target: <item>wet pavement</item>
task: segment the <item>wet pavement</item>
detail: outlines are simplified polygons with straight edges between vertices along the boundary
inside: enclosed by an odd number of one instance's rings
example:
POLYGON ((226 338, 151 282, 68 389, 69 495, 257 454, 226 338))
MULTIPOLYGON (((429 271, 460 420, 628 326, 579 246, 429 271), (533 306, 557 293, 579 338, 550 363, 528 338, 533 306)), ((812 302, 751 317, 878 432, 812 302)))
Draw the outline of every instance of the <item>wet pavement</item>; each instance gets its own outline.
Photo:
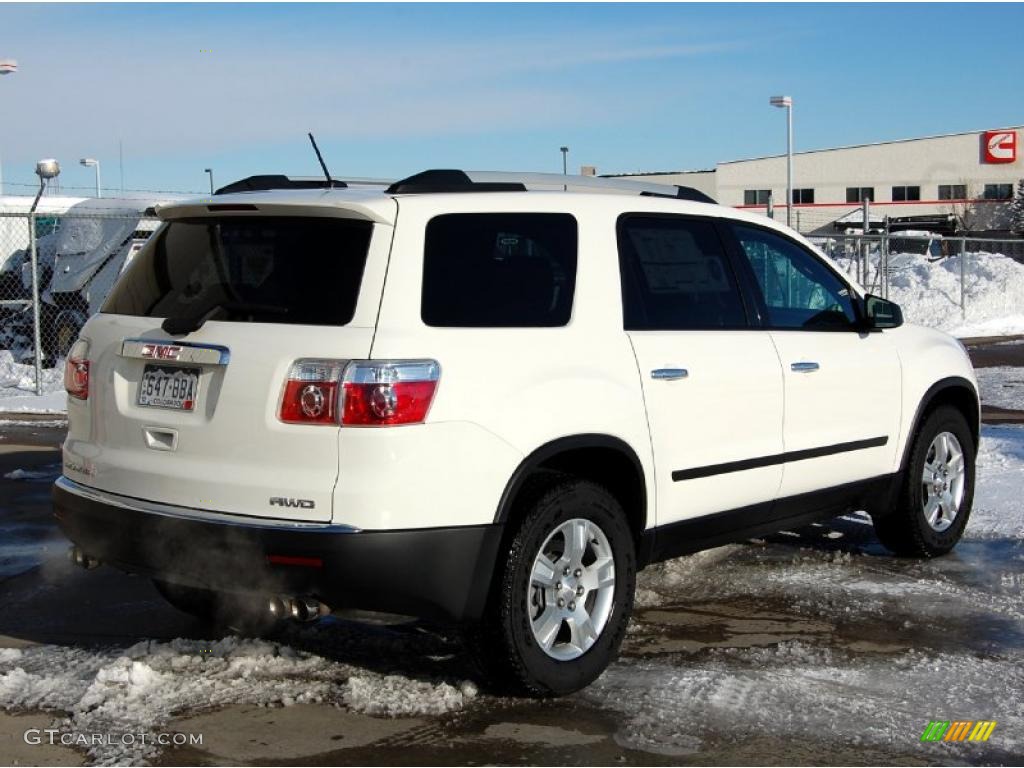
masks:
MULTIPOLYGON (((0 712, 0 756, 21 765, 95 762, 175 764, 451 765, 492 764, 604 765, 719 764, 1014 764, 1024 759, 1024 546, 1019 533, 1000 531, 999 498, 981 504, 979 536, 968 536, 951 556, 930 561, 892 559, 876 542, 868 520, 861 514, 652 566, 640 576, 636 612, 620 660, 588 690, 556 702, 511 699, 476 690, 457 632, 390 617, 347 614, 284 630, 264 643, 227 639, 164 604, 149 582, 102 567, 88 573, 72 566, 50 516, 47 490, 58 461, 59 431, 30 427, 5 430, 0 445, 0 477, 21 469, 20 479, 0 480, 0 663, 0 703, 6 694, 7 713, 0 712), (128 727, 203 735, 203 744, 142 751, 25 745, 22 733, 53 724, 69 732, 128 727), (986 744, 922 743, 919 737, 929 720, 995 719, 999 724, 986 744)), ((997 478, 1013 488, 1021 466, 1011 462, 997 478)), ((1006 461, 1024 460, 1024 438, 1009 453, 1006 461)))

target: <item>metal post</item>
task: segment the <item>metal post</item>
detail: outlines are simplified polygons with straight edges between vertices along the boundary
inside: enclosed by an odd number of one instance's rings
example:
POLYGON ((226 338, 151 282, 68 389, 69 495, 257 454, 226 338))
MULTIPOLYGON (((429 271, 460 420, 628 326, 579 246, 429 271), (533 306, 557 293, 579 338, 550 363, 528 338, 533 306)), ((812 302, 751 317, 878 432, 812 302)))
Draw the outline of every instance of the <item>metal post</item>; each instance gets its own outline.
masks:
POLYGON ((965 237, 961 237, 960 248, 960 253, 961 257, 960 264, 960 299, 961 316, 964 320, 966 316, 966 304, 965 300, 966 284, 966 262, 967 254, 965 237))
POLYGON ((30 258, 31 278, 34 354, 36 394, 42 395, 42 358, 40 324, 39 284, 38 275, 38 259, 36 233, 36 213, 29 213, 30 258))
POLYGON ((793 111, 792 100, 790 100, 787 109, 787 226, 792 226, 793 192, 793 111))
POLYGON ((769 191, 766 206, 766 214, 769 219, 774 219, 774 204, 773 195, 771 191, 769 191))

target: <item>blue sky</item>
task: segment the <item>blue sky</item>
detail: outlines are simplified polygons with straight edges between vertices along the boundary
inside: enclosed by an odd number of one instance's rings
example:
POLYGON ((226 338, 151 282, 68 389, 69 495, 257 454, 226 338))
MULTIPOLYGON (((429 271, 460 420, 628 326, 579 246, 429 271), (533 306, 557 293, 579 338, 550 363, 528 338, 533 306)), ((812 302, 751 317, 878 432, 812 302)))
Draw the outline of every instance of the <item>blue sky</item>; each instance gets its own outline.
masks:
POLYGON ((206 167, 213 167, 218 185, 255 172, 318 173, 305 133, 315 132, 332 173, 396 178, 429 167, 561 171, 560 145, 570 146, 570 167, 593 164, 603 173, 714 167, 714 162, 783 151, 785 114, 766 103, 775 92, 794 95, 797 150, 1024 123, 1024 6, 963 4, 863 5, 530 4, 526 5, 0 5, 0 56, 18 59, 20 72, 0 78, 0 148, 6 192, 29 191, 35 159, 52 155, 63 163, 63 188, 90 187, 94 173, 76 162, 85 155, 101 159, 105 188, 118 186, 118 140, 123 140, 127 189, 203 191, 206 167))

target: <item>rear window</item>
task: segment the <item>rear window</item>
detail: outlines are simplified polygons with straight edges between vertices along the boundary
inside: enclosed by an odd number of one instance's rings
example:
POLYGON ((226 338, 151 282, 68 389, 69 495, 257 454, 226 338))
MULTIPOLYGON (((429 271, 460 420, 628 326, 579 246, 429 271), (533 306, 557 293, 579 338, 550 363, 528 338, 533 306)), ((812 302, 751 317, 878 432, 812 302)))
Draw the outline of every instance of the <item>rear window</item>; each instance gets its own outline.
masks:
POLYGON ((577 256, 577 225, 574 217, 567 214, 528 213, 499 213, 495 214, 448 214, 433 218, 426 227, 421 316, 426 325, 444 327, 550 327, 566 325, 570 320, 575 283, 577 256))
POLYGON ((372 223, 333 218, 263 217, 225 217, 171 221, 134 260, 104 303, 102 312, 137 316, 198 318, 227 321, 311 325, 345 325, 353 319, 372 230, 372 223))

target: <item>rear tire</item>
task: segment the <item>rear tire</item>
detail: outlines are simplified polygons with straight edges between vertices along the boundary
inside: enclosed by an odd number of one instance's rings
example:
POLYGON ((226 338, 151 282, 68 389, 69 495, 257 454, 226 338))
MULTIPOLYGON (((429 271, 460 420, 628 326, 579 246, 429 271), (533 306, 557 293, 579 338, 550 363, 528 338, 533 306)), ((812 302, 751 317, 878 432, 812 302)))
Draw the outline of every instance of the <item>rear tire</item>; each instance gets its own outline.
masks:
POLYGON ((889 514, 872 519, 880 543, 897 555, 919 557, 936 557, 950 552, 961 538, 972 510, 975 475, 975 441, 963 413, 950 406, 941 406, 928 415, 915 436, 906 470, 902 478, 895 508, 889 514))
POLYGON ((526 515, 512 536, 506 562, 501 565, 485 622, 472 634, 471 642, 478 664, 490 682, 504 691, 542 697, 565 695, 580 690, 595 680, 616 657, 632 611, 635 587, 636 563, 633 536, 621 505, 607 490, 596 484, 555 474, 535 488, 526 502, 526 515))
POLYGON ((203 623, 215 628, 228 629, 239 634, 257 636, 269 633, 280 626, 282 622, 271 615, 265 601, 258 595, 235 593, 226 593, 182 585, 154 579, 153 584, 161 596, 174 608, 194 617, 203 623))

